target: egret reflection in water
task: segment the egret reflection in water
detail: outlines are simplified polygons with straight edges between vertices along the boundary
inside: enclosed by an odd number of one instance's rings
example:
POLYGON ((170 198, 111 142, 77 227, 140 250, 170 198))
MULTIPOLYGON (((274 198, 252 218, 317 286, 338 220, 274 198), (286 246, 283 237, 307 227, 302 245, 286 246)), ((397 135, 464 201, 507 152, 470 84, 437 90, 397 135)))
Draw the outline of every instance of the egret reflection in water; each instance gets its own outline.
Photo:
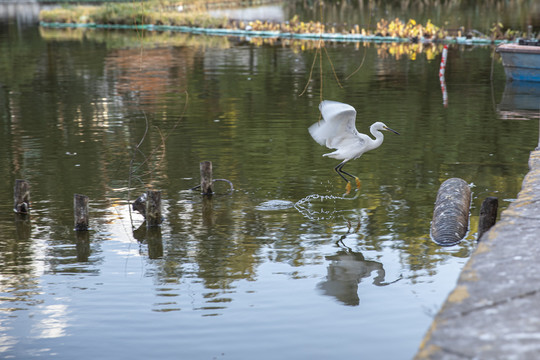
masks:
POLYGON ((385 271, 382 263, 375 261, 365 259, 362 253, 342 250, 336 254, 325 258, 330 261, 327 270, 327 276, 326 280, 318 284, 318 288, 322 290, 325 295, 329 295, 334 297, 344 304, 354 306, 359 305, 360 300, 358 294, 358 285, 364 278, 370 278, 372 273, 377 273, 373 279, 373 285, 380 286, 385 286, 393 283, 401 279, 401 275, 398 279, 391 282, 385 282, 385 271))
POLYGON ((335 150, 335 151, 322 155, 343 161, 335 167, 335 171, 347 182, 345 195, 349 194, 351 190, 351 182, 345 177, 348 176, 355 180, 358 190, 361 184, 358 177, 343 170, 343 168, 348 161, 356 159, 360 157, 366 152, 377 148, 383 143, 384 136, 380 131, 391 131, 398 135, 397 131, 391 129, 381 122, 377 122, 371 125, 370 130, 371 134, 375 137, 375 140, 365 134, 358 132, 355 125, 356 119, 356 109, 350 105, 334 101, 325 100, 320 103, 319 108, 323 119, 309 127, 309 131, 314 140, 319 144, 335 150))

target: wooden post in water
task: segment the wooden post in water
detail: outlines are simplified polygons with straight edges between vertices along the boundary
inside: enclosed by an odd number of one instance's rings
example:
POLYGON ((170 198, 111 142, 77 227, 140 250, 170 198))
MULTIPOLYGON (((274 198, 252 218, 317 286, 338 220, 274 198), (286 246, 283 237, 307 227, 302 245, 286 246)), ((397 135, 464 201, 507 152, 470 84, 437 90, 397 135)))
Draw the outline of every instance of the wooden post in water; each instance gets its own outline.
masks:
POLYGON ((489 230, 496 222, 498 207, 498 197, 487 197, 483 202, 481 206, 479 217, 479 221, 477 237, 477 241, 480 241, 483 234, 489 230))
POLYGON ((162 222, 161 205, 161 191, 153 191, 149 190, 146 194, 147 195, 146 204, 146 211, 145 209, 146 217, 146 221, 147 227, 159 226, 162 222))
POLYGON ((74 194, 74 209, 75 231, 87 231, 89 223, 88 207, 89 197, 84 195, 78 194, 74 194))
POLYGON ((449 246, 457 244, 466 234, 468 227, 469 211, 471 199, 471 191, 469 186, 463 179, 457 178, 452 178, 443 182, 440 187, 437 196, 431 226, 431 234, 434 241, 438 244, 444 246, 449 246))
POLYGON ((30 197, 29 184, 26 180, 18 179, 15 181, 14 192, 14 212, 21 214, 28 214, 30 207, 29 202, 30 204, 30 197))
POLYGON ((201 185, 201 193, 204 195, 210 195, 213 193, 212 186, 213 179, 212 178, 212 162, 210 161, 204 161, 200 163, 201 185))

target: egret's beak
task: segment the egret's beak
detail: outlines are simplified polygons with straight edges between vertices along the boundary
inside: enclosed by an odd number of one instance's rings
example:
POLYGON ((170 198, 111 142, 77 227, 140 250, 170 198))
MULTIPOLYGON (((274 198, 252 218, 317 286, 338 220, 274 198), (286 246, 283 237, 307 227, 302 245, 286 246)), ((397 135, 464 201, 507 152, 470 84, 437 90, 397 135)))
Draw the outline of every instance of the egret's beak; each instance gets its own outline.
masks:
POLYGON ((385 126, 384 129, 388 131, 390 131, 398 135, 399 135, 401 134, 396 131, 390 128, 385 126))

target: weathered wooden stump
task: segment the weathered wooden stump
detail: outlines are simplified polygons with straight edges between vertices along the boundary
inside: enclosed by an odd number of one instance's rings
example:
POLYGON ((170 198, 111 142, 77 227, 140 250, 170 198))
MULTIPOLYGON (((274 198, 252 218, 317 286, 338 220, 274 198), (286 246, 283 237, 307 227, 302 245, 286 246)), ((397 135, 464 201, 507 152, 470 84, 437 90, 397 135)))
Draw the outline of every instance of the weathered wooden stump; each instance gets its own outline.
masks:
POLYGON ((29 183, 25 180, 20 179, 16 179, 14 187, 14 212, 21 214, 28 214, 30 209, 30 198, 29 183))
POLYGON ((469 211, 471 199, 471 191, 469 186, 463 179, 455 178, 451 178, 442 183, 439 189, 436 200, 431 227, 431 236, 436 243, 443 246, 449 246, 457 244, 465 235, 468 229, 469 211))
POLYGON ((213 193, 212 186, 213 182, 212 175, 212 162, 210 161, 204 161, 200 163, 200 164, 201 186, 200 184, 201 192, 204 195, 210 195, 213 193))
POLYGON ((487 197, 483 202, 481 206, 479 217, 479 221, 477 237, 477 241, 480 241, 483 234, 489 230, 496 222, 498 207, 498 197, 487 197))
POLYGON ((89 215, 88 204, 89 200, 88 196, 78 194, 74 194, 74 213, 75 231, 87 231, 89 224, 89 215))
POLYGON ((146 207, 145 211, 146 217, 146 223, 147 227, 159 226, 162 222, 161 201, 161 191, 147 191, 146 196, 146 207))

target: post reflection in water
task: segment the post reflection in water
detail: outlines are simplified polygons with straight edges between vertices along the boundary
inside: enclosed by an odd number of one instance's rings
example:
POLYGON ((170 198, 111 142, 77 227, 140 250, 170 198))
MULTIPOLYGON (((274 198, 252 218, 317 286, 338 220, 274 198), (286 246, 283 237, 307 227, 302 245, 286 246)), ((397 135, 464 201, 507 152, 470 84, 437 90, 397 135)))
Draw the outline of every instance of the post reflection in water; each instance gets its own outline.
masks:
POLYGON ((88 262, 89 258, 91 254, 90 239, 90 231, 75 231, 76 238, 76 242, 77 262, 88 262))
POLYGON ((204 195, 202 201, 202 213, 203 225, 207 227, 209 227, 215 224, 215 218, 213 208, 213 200, 212 195, 204 195))
POLYGON ((133 236, 141 245, 146 243, 148 251, 148 259, 158 259, 163 257, 163 244, 161 226, 156 226, 148 227, 145 221, 137 229, 133 231, 133 236))
POLYGON ((31 235, 32 224, 30 220, 30 215, 26 214, 14 214, 14 222, 16 227, 17 241, 21 241, 25 242, 30 239, 31 235))

